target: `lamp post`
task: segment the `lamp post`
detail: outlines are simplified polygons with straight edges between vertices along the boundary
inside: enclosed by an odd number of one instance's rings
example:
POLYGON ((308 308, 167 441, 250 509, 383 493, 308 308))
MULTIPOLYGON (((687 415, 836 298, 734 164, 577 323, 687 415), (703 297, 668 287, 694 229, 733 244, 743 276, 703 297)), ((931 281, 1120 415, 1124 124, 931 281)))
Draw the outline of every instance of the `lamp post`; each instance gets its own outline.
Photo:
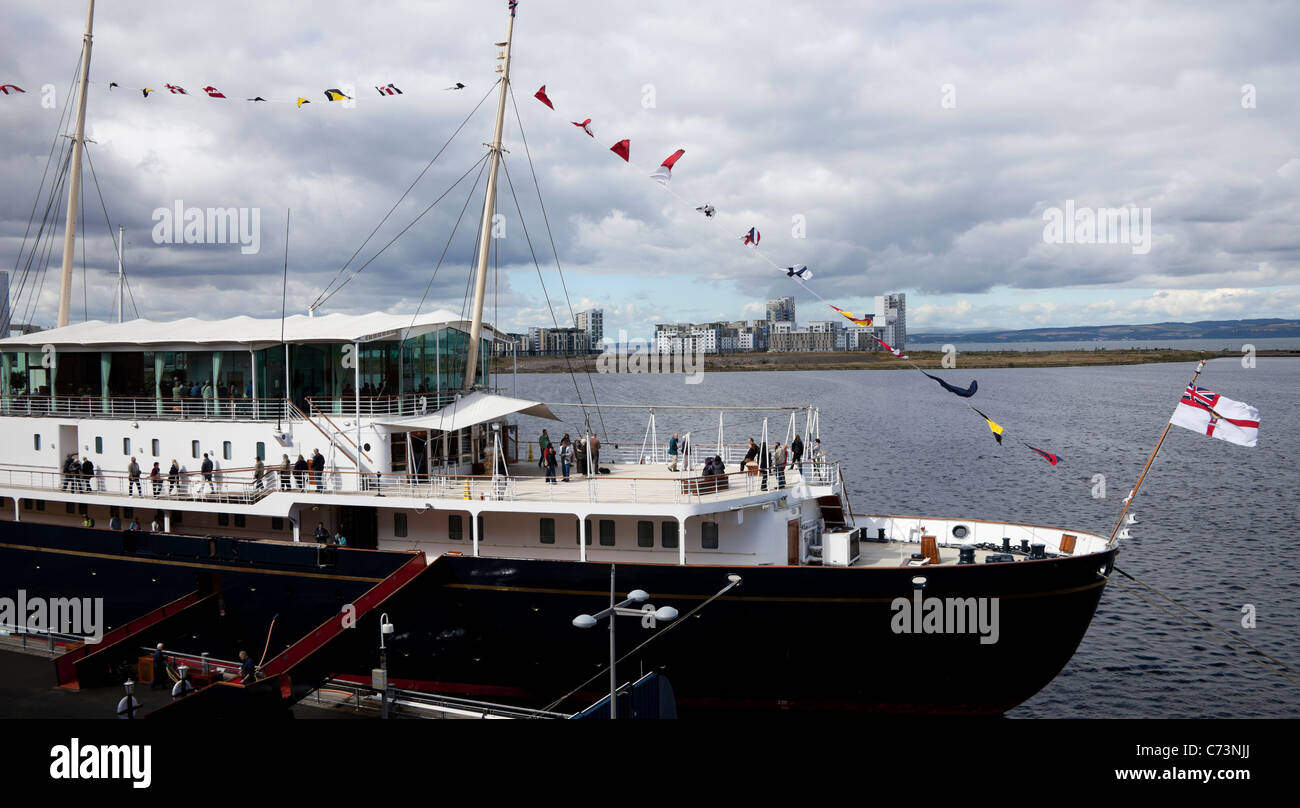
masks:
POLYGON ((386 636, 394 633, 394 626, 389 620, 388 613, 383 613, 380 618, 380 668, 377 677, 371 677, 378 680, 371 683, 380 685, 381 695, 381 719, 386 719, 388 715, 388 686, 386 668, 386 646, 385 642, 386 636))
POLYGON ((572 622, 575 627, 585 629, 595 627, 602 618, 608 617, 610 672, 610 719, 617 719, 616 697, 617 693, 615 627, 615 617, 619 615, 637 617, 644 620, 649 616, 650 623, 649 627, 653 628, 657 620, 665 622, 678 618, 678 612, 674 607, 666 606, 655 609, 649 603, 639 609, 627 608, 634 603, 646 603, 650 596, 643 590, 638 589, 629 591, 627 599, 615 604, 615 564, 610 564, 610 606, 595 615, 582 614, 574 618, 572 622))

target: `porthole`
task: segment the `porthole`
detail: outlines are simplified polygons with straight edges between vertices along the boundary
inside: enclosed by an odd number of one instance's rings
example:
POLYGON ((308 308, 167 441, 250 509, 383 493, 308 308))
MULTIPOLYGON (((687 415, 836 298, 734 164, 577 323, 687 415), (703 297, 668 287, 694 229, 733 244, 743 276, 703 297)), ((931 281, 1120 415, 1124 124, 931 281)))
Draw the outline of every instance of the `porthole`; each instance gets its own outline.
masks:
POLYGON ((969 533, 969 529, 964 525, 957 525, 952 528, 952 535, 954 538, 961 539, 965 538, 969 533))

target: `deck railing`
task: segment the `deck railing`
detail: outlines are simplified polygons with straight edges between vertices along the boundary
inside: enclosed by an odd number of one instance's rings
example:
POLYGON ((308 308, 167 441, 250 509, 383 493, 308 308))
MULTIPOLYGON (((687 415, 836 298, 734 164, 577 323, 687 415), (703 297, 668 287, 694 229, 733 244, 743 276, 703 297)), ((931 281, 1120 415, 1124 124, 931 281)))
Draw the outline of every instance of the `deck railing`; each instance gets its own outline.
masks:
POLYGON ((1 395, 0 400, 0 414, 15 416, 120 419, 239 421, 289 419, 291 412, 284 399, 244 398, 177 398, 19 395, 1 395))
POLYGON ((567 483, 558 469, 554 484, 533 472, 503 476, 475 475, 386 474, 335 469, 318 472, 266 467, 259 478, 252 467, 214 469, 210 474, 188 470, 154 479, 145 474, 136 480, 122 474, 97 471, 90 476, 41 470, 0 468, 0 485, 11 488, 72 493, 89 497, 97 495, 125 496, 156 501, 199 501, 250 505, 273 493, 387 496, 421 499, 562 502, 617 502, 673 504, 733 499, 778 490, 782 475, 787 488, 800 484, 835 486, 839 484, 838 462, 804 463, 782 470, 758 470, 703 476, 699 466, 675 476, 640 476, 624 473, 582 476, 573 471, 567 483))

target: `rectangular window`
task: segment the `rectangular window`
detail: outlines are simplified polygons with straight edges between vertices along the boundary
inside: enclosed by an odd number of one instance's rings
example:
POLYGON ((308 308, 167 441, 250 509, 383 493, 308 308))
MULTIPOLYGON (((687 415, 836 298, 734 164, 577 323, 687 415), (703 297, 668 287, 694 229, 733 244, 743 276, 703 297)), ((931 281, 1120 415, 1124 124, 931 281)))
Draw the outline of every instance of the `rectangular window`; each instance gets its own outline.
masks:
POLYGON ((271 529, 276 531, 283 530, 283 518, 279 517, 271 517, 271 529))
POLYGON ((476 521, 477 537, 481 543, 485 537, 484 520, 484 514, 479 514, 476 521))
POLYGON ((407 537, 408 533, 407 520, 407 514, 403 513, 394 513, 394 536, 400 538, 407 537))
POLYGON ((234 527, 242 528, 246 526, 246 518, 244 514, 234 514, 234 527))
POLYGON ((36 500, 36 509, 39 511, 44 511, 46 507, 46 500, 36 500))
POLYGON ((256 459, 264 461, 266 460, 266 456, 265 443, 260 441, 256 443, 256 459))
POLYGON ((156 438, 151 440, 151 452, 153 457, 160 457, 160 440, 156 438))
POLYGON ((120 515, 118 506, 109 505, 109 512, 110 518, 114 517, 118 517, 120 515))
POLYGON ((24 498, 22 501, 24 510, 32 510, 34 506, 33 505, 33 500, 24 498))
POLYGON ((178 525, 183 522, 183 512, 179 511, 173 511, 171 515, 171 519, 172 523, 178 525))
POLYGON ((463 525, 461 515, 457 514, 448 514, 448 539, 456 541, 463 540, 463 525))
POLYGON ((544 544, 555 544, 555 520, 552 518, 540 518, 540 542, 544 544))
POLYGON ((78 513, 81 515, 88 515, 88 503, 78 503, 78 513))
POLYGON ((637 546, 641 548, 652 548, 654 545, 653 532, 653 522, 649 521, 638 521, 637 532, 637 546))
POLYGON ((232 459, 232 441, 223 441, 223 459, 228 460, 232 459))
POLYGON ((223 513, 217 513, 217 521, 218 525, 224 527, 229 526, 230 522, 230 518, 229 514, 223 513))
POLYGON ((719 531, 719 525, 715 522, 706 521, 701 524, 701 545, 703 549, 718 549, 719 545, 718 533, 719 531))
POLYGON ((69 501, 66 505, 66 513, 70 514, 74 514, 76 509, 75 507, 75 503, 69 501))
POLYGON ((103 440, 102 436, 97 436, 95 439, 95 454, 103 454, 103 440))
POLYGON ((134 518, 134 507, 123 507, 123 518, 134 518))
POLYGON ((586 538, 586 543, 589 547, 592 542, 592 524, 590 519, 587 519, 580 523, 580 529, 584 532, 575 538, 575 543, 581 543, 584 534, 586 538))
POLYGON ((599 525, 599 544, 602 546, 615 546, 615 522, 612 520, 600 520, 599 525))
POLYGON ((675 521, 665 521, 661 523, 661 543, 664 548, 674 549, 678 547, 678 523, 675 521))
POLYGON ((200 442, 197 440, 192 440, 192 457, 196 459, 200 457, 200 442))
POLYGON ((38 434, 34 434, 34 449, 38 451, 41 449, 41 436, 38 434))
POLYGON ((128 457, 131 453, 131 440, 128 436, 127 438, 123 438, 123 455, 128 457))

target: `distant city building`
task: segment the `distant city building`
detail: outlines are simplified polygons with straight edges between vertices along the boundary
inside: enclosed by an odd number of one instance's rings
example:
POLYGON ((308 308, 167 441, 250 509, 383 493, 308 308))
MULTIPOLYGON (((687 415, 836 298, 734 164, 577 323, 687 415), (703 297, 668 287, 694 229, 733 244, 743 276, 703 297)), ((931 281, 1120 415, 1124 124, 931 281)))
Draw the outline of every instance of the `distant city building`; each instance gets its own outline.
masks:
POLYGON ((875 297, 875 327, 883 327, 883 333, 879 336, 893 347, 902 350, 906 343, 906 295, 901 293, 879 296, 875 297))
POLYGON ((603 339, 603 309, 590 309, 577 312, 575 316, 575 323, 576 327, 584 330, 588 336, 588 345, 596 347, 600 346, 603 339))
POLYGON ((591 346, 587 331, 581 328, 554 328, 530 327, 526 338, 527 352, 533 355, 575 355, 588 353, 591 346))
POLYGON ((788 321, 792 323, 796 321, 795 306, 795 301, 793 297, 784 297, 768 300, 766 306, 767 318, 768 322, 788 321))
POLYGON ((775 352, 821 352, 834 350, 835 341, 834 334, 828 330, 824 331, 813 331, 806 328, 787 332, 774 332, 771 336, 770 351, 775 352))

